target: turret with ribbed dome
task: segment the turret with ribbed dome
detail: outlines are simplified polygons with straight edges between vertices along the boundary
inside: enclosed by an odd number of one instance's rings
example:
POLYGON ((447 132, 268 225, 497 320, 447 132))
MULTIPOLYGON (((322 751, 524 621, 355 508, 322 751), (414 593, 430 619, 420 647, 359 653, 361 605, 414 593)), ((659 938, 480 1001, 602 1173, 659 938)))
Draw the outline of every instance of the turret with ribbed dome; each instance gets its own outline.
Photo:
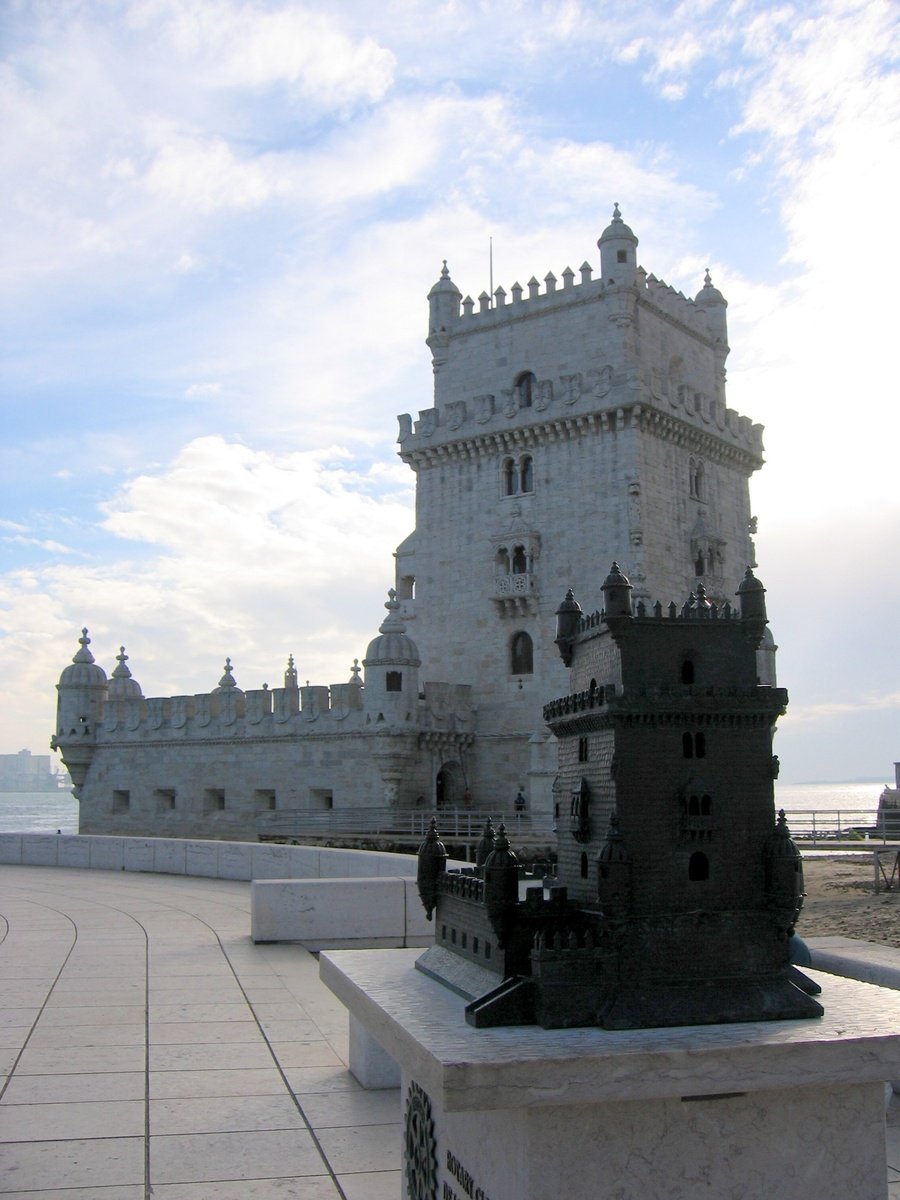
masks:
POLYGON ((429 332, 426 342, 432 353, 435 374, 446 360, 448 347, 452 329, 459 317, 461 293, 453 282, 445 258, 439 279, 428 293, 429 311, 429 332))
POLYGON ((418 697, 418 669, 421 662, 417 646, 406 632, 395 590, 391 589, 385 604, 388 614, 380 626, 378 635, 369 644, 363 664, 365 671, 364 706, 371 720, 393 724, 414 722, 418 697))
POLYGON ((637 265, 636 252, 639 240, 622 218, 618 203, 614 207, 612 219, 598 241, 601 259, 601 273, 604 284, 629 285, 634 283, 637 265))
POLYGON ((130 700, 143 698, 142 690, 138 681, 133 678, 130 670, 127 665, 128 656, 125 652, 125 647, 120 645, 120 652, 116 659, 117 665, 113 671, 109 682, 107 696, 108 700, 130 700))
POLYGON ((727 354, 728 344, 726 311, 728 306, 726 300, 720 291, 713 285, 710 272, 707 268, 704 279, 704 286, 697 294, 695 298, 695 304, 705 312, 711 335, 716 343, 720 344, 727 354))
POLYGON ((60 750, 63 761, 70 773, 76 793, 83 782, 94 753, 97 728, 102 718, 108 685, 106 673, 96 662, 89 648, 91 639, 85 626, 79 639, 79 649, 73 657, 72 663, 63 670, 57 688, 58 692, 56 734, 51 740, 51 748, 60 750))

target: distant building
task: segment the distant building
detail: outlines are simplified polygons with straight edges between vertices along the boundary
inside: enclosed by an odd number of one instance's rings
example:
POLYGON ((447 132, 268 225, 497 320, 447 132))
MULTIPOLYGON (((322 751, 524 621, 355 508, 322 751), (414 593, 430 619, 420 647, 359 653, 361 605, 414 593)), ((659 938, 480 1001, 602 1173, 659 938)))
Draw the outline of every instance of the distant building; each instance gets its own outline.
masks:
MULTIPOLYGON (((762 464, 762 428, 725 406, 726 302, 709 277, 692 301, 636 265, 637 238, 617 210, 599 240, 600 274, 589 264, 503 291, 464 299, 445 268, 429 294, 429 344, 434 364, 434 403, 417 417, 400 416, 400 455, 416 474, 416 528, 396 551, 395 587, 386 621, 348 683, 300 687, 291 661, 282 688, 241 692, 228 665, 218 687, 202 695, 144 699, 121 654, 111 679, 93 661, 86 639, 60 680, 58 725, 52 742, 73 774, 84 831, 255 836, 260 813, 295 809, 422 804, 510 808, 521 789, 529 815, 550 824, 557 764, 556 741, 543 722, 542 705, 565 686, 566 674, 554 647, 554 618, 561 587, 596 594, 603 566, 615 557, 631 577, 637 599, 682 596, 702 582, 711 601, 729 600, 754 556, 748 479, 762 464)), ((771 643, 760 653, 760 676, 775 682, 771 643)))
POLYGON ((0 755, 0 792, 31 792, 56 791, 59 785, 56 773, 52 771, 50 755, 34 755, 26 748, 17 753, 0 755))

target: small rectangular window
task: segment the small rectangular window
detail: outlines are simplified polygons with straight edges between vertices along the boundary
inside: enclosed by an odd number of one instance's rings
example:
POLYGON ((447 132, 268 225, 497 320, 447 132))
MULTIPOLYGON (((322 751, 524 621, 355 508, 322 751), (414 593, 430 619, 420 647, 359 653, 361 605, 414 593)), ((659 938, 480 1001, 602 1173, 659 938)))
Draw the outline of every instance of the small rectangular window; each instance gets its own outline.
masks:
POLYGON ((119 790, 114 790, 112 794, 112 809, 113 813, 120 813, 127 812, 130 807, 130 791, 121 789, 119 790))
POLYGON ((176 806, 176 793, 175 789, 167 788, 159 788, 155 792, 156 809, 158 813, 163 813, 175 810, 176 806))
POLYGON ((226 806, 224 789, 210 788, 204 792, 204 811, 208 813, 224 811, 226 806))
POLYGON ((257 789, 254 794, 254 806, 256 812, 272 811, 276 810, 276 793, 274 789, 257 789))

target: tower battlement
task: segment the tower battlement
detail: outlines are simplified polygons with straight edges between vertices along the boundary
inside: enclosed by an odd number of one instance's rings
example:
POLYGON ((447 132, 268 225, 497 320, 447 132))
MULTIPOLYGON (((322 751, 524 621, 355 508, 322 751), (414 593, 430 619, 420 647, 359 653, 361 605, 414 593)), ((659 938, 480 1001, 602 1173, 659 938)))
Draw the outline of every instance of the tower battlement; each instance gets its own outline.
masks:
POLYGON ((516 281, 508 292, 500 285, 492 296, 462 297, 445 263, 440 277, 429 293, 429 335, 434 375, 434 406, 420 410, 416 421, 408 413, 398 416, 400 456, 415 468, 430 465, 440 454, 489 454, 494 446, 571 438, 600 429, 611 433, 655 422, 662 437, 713 455, 737 453, 748 474, 762 464, 762 428, 728 407, 725 400, 725 362, 728 352, 725 300, 707 273, 702 287, 693 300, 635 263, 637 240, 616 209, 611 223, 599 240, 601 263, 599 275, 587 260, 580 267, 580 281, 569 266, 562 273, 562 285, 550 271, 542 283, 533 275, 525 288, 516 281))

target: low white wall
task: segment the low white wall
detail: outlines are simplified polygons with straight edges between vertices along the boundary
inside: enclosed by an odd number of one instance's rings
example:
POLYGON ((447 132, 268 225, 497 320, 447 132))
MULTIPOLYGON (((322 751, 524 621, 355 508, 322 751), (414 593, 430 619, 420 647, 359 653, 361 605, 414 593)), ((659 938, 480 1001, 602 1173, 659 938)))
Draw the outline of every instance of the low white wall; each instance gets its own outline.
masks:
POLYGON ((240 880, 307 878, 355 878, 370 877, 415 878, 417 863, 415 855, 310 846, 157 838, 136 838, 95 835, 0 833, 0 864, 56 866, 163 873, 240 880))
POLYGON ((312 879, 255 880, 251 886, 251 937, 254 942, 298 941, 311 950, 349 948, 392 948, 431 945, 435 926, 426 919, 414 880, 401 878, 363 878, 346 880, 312 879))

